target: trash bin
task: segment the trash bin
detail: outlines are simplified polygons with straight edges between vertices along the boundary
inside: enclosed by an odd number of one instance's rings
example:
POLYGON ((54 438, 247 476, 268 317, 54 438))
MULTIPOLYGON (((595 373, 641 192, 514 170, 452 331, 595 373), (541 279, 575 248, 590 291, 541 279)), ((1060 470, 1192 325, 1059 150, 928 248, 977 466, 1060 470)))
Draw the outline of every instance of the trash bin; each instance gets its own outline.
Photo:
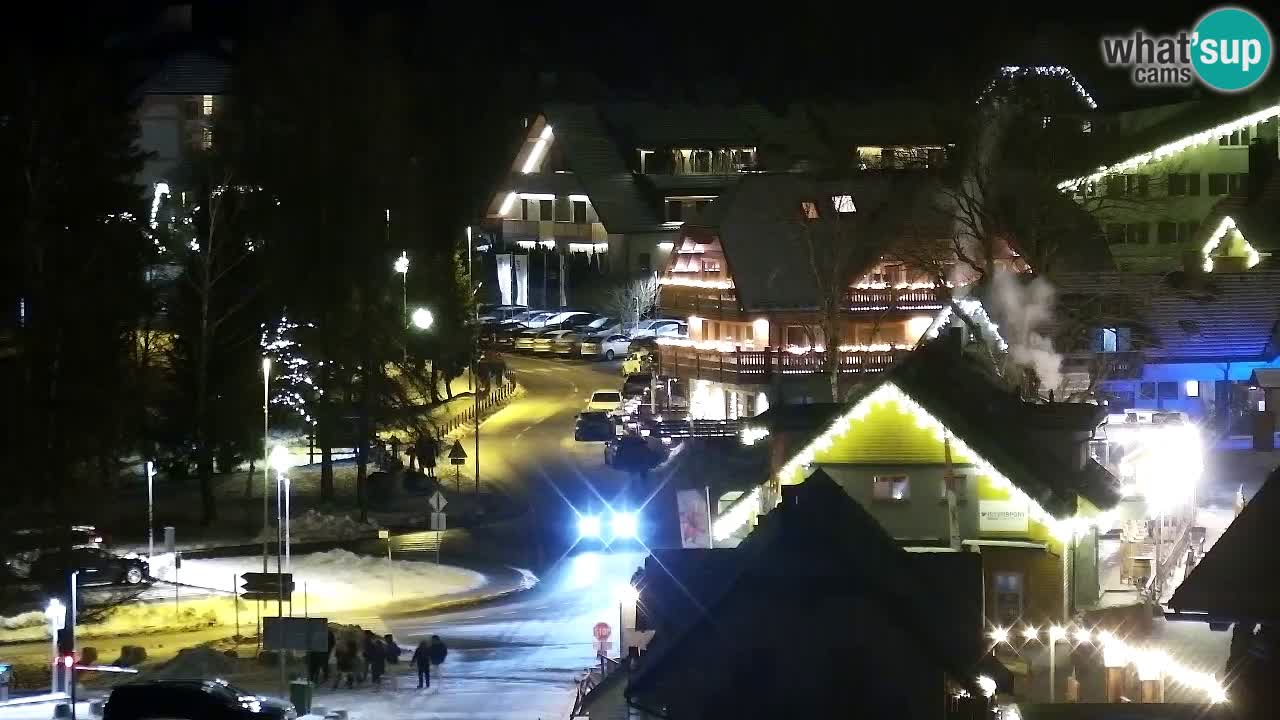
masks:
POLYGON ((296 710, 298 715, 304 715, 309 713, 311 708, 313 692, 313 686, 309 681, 303 680, 295 680, 290 682, 290 690, 289 697, 296 710))

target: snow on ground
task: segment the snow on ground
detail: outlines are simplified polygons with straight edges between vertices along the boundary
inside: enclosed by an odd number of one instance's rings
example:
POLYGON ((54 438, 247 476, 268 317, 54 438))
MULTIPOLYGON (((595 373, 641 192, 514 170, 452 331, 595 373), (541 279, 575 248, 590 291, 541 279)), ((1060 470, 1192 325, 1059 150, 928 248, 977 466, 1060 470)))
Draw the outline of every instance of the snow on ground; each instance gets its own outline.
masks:
MULTIPOLYGON (((348 515, 334 515, 311 509, 292 517, 288 523, 291 542, 356 539, 374 536, 381 526, 374 522, 361 522, 348 515)), ((257 535, 256 542, 273 542, 277 539, 276 530, 270 528, 257 535)))
MULTIPOLYGON (((292 572, 295 585, 294 604, 299 605, 305 600, 311 610, 323 612, 376 607, 410 598, 421 599, 466 592, 481 587, 488 580, 483 574, 457 567, 358 555, 344 550, 332 550, 325 552, 293 556, 285 572, 292 572)), ((183 560, 181 569, 175 572, 172 563, 161 562, 152 572, 162 579, 229 593, 241 582, 240 575, 250 572, 262 572, 261 556, 198 560, 183 560)), ((275 572, 275 558, 268 558, 268 571, 275 572)))

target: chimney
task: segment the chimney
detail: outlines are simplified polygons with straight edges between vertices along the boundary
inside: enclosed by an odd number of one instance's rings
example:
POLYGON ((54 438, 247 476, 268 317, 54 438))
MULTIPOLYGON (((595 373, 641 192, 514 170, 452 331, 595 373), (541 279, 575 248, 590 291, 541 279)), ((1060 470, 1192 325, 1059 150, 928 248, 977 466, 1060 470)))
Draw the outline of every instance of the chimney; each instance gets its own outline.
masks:
POLYGON ((1257 137, 1252 140, 1248 149, 1248 180, 1247 195, 1250 201, 1255 200, 1261 193, 1266 184, 1270 181, 1280 157, 1276 138, 1274 132, 1268 137, 1257 137))

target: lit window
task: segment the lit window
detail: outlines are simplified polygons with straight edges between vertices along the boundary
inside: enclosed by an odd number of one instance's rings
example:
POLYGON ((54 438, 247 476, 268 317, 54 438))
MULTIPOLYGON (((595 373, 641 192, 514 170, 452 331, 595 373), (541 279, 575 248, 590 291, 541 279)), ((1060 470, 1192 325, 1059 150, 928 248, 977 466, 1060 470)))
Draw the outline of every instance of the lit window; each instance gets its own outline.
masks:
POLYGON ((214 95, 202 95, 202 114, 205 116, 209 116, 213 114, 214 108, 214 95))
POLYGON ((1102 328, 1102 352, 1117 352, 1117 328, 1102 328))
POLYGON ((1195 380, 1187 380, 1184 384, 1184 393, 1187 398, 1195 398, 1199 397, 1199 381, 1195 380))
POLYGON ((873 481, 872 496, 875 501, 900 502, 909 500, 909 481, 906 475, 895 475, 893 476, 874 476, 873 481))
POLYGON ((842 213, 852 213, 856 212, 856 207, 852 195, 842 195, 832 196, 832 202, 837 212, 842 213))
POLYGON ((819 217, 817 205, 813 202, 805 201, 801 203, 801 209, 804 217, 808 219, 816 219, 819 217))

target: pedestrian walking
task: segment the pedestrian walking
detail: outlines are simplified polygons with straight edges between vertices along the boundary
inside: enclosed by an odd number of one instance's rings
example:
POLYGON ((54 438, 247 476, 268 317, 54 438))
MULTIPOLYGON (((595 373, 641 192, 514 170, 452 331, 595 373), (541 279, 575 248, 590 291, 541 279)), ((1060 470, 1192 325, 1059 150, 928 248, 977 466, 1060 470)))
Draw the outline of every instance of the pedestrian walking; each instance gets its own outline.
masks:
POLYGON ((419 689, 430 687, 430 670, 431 666, 430 659, 430 646, 427 640, 423 639, 418 644, 410 659, 410 664, 414 665, 417 675, 419 689))
POLYGON ((373 659, 378 653, 375 644, 377 639, 371 630, 365 630, 361 647, 362 653, 362 661, 359 666, 359 676, 358 681, 362 684, 369 678, 373 659))
POLYGON ((345 677, 347 689, 353 688, 357 660, 358 650, 355 640, 350 639, 335 649, 335 657, 336 671, 334 677, 334 689, 338 688, 345 677))
POLYGON ((441 679, 441 666, 445 661, 447 654, 447 648, 441 639, 438 635, 432 635, 429 650, 429 657, 431 665, 431 669, 437 681, 441 679))
POLYGON ((392 634, 388 633, 383 637, 386 662, 391 665, 398 665, 402 650, 394 640, 392 634))
POLYGON ((370 677, 373 685, 380 687, 383 676, 386 670, 386 656, 384 641, 375 637, 371 647, 371 654, 369 655, 370 673, 370 677))

